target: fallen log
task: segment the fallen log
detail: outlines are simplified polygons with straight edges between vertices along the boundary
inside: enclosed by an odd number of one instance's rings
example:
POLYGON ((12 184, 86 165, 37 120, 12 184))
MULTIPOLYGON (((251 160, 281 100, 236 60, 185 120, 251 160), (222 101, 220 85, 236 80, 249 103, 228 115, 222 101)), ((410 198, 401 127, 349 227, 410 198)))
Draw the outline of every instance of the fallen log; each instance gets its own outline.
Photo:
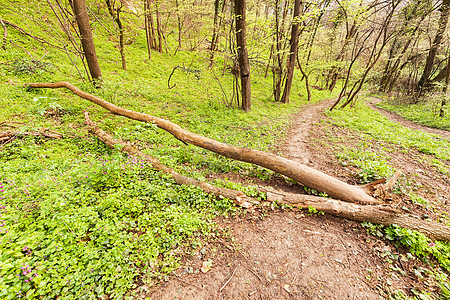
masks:
POLYGON ((328 194, 329 196, 349 202, 369 204, 378 204, 382 202, 365 193, 364 189, 343 182, 333 177, 309 167, 288 159, 269 153, 257 150, 233 146, 213 140, 191 132, 182 128, 178 125, 167 120, 146 114, 137 112, 119 107, 100 98, 82 91, 73 85, 67 82, 58 82, 54 83, 29 83, 25 85, 30 88, 66 88, 70 90, 75 94, 106 109, 115 114, 127 117, 136 120, 144 122, 154 123, 160 128, 168 132, 180 141, 194 145, 233 159, 258 165, 284 175, 306 186, 328 194))
POLYGON ((265 192, 267 196, 267 201, 287 204, 292 206, 306 209, 312 207, 320 211, 336 216, 357 221, 364 221, 384 225, 391 225, 395 224, 401 227, 421 232, 433 240, 450 241, 450 227, 443 224, 430 221, 421 220, 419 217, 403 213, 401 210, 384 205, 360 205, 352 203, 344 202, 332 199, 314 196, 289 193, 282 191, 277 191, 267 188, 259 188, 260 192, 265 192))
MULTIPOLYGON (((277 191, 271 188, 265 187, 259 187, 258 190, 266 195, 267 201, 281 203, 305 209, 312 207, 320 211, 336 216, 352 220, 370 222, 375 224, 388 225, 395 224, 408 229, 419 231, 434 240, 450 241, 450 227, 437 223, 424 221, 417 217, 404 214, 401 210, 382 205, 361 205, 315 196, 290 193, 282 191, 277 191)), ((87 112, 84 112, 85 122, 91 132, 97 136, 100 140, 113 149, 117 145, 121 146, 121 151, 125 152, 133 156, 141 157, 150 163, 154 169, 161 171, 170 175, 176 183, 198 187, 207 193, 225 197, 233 200, 236 205, 246 208, 251 208, 252 204, 259 203, 257 199, 248 196, 239 191, 214 186, 206 182, 196 180, 185 176, 162 164, 155 158, 140 151, 131 145, 119 141, 114 139, 107 133, 98 127, 95 122, 91 121, 87 112)), ((400 172, 397 172, 390 181, 391 183, 398 178, 400 172)), ((389 190, 389 185, 384 187, 389 190)))
POLYGON ((158 170, 170 175, 177 184, 194 186, 198 187, 206 193, 213 194, 218 197, 221 196, 231 199, 237 205, 246 208, 252 208, 253 204, 260 202, 257 199, 247 196, 243 192, 226 188, 222 188, 209 184, 209 183, 193 179, 180 174, 174 170, 162 164, 155 158, 140 151, 131 145, 114 139, 107 133, 98 127, 89 117, 88 112, 84 111, 85 123, 91 132, 97 136, 100 140, 113 149, 117 145, 121 146, 121 151, 125 152, 132 156, 141 157, 151 164, 154 169, 158 170))

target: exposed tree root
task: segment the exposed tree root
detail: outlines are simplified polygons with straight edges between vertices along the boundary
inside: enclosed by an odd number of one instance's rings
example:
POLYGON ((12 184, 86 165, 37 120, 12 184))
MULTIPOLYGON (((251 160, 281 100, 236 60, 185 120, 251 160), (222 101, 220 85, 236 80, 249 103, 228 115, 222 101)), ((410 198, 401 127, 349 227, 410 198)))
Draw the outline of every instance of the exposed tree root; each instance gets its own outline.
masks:
POLYGON ((180 174, 168 167, 162 164, 155 158, 140 151, 131 145, 114 139, 107 133, 98 127, 95 122, 91 121, 88 115, 88 112, 84 111, 85 123, 91 132, 97 136, 100 140, 113 149, 117 145, 121 146, 121 151, 125 152, 133 156, 141 157, 150 163, 154 169, 158 170, 170 175, 174 179, 176 183, 186 185, 197 186, 205 192, 218 196, 222 196, 231 199, 237 205, 246 208, 251 208, 253 203, 259 203, 257 199, 250 197, 239 191, 225 188, 219 188, 208 183, 190 178, 180 174))
POLYGON ((87 100, 99 105, 115 114, 127 117, 139 121, 153 123, 157 125, 158 127, 167 131, 182 142, 191 144, 212 151, 216 153, 233 159, 258 165, 284 175, 304 185, 326 193, 332 197, 349 202, 369 204, 378 204, 381 202, 368 194, 361 188, 347 184, 333 177, 302 164, 270 153, 252 149, 238 147, 222 143, 185 130, 178 125, 164 119, 122 108, 97 97, 82 91, 68 82, 58 82, 56 83, 31 83, 26 85, 31 88, 59 88, 64 87, 70 90, 75 94, 87 100))

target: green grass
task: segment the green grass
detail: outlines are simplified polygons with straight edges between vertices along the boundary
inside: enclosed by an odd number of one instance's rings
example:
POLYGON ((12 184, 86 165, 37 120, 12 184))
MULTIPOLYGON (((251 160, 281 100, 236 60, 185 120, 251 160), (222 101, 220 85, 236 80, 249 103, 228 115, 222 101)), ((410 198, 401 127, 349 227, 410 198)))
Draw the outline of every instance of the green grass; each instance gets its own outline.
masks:
POLYGON ((450 110, 448 104, 445 109, 445 114, 443 118, 439 117, 440 103, 440 99, 433 99, 427 101, 416 104, 412 104, 398 105, 390 103, 392 101, 385 101, 378 104, 378 106, 382 108, 396 113, 407 119, 417 123, 431 127, 447 130, 450 130, 450 110), (437 102, 434 100, 439 100, 437 102))
POLYGON ((30 138, 23 141, 17 140, 0 153, 2 164, 2 174, 0 179, 1 219, 2 225, 0 235, 0 297, 10 299, 21 296, 50 299, 60 296, 64 298, 97 298, 106 294, 119 299, 133 288, 137 279, 149 284, 167 274, 177 267, 177 261, 182 253, 196 248, 201 241, 197 237, 211 235, 213 227, 212 218, 219 214, 233 211, 232 203, 225 199, 217 200, 195 188, 180 186, 166 176, 152 171, 145 162, 128 158, 93 141, 69 138, 61 140, 45 141, 38 138, 30 138))
POLYGON ((414 148, 423 153, 432 155, 439 159, 446 160, 450 160, 450 147, 447 140, 436 135, 404 127, 397 123, 391 121, 387 118, 379 113, 371 109, 362 103, 359 103, 350 109, 334 110, 326 114, 333 119, 333 123, 340 126, 345 126, 358 131, 368 134, 377 140, 380 140, 398 145, 406 149, 410 148, 414 148))

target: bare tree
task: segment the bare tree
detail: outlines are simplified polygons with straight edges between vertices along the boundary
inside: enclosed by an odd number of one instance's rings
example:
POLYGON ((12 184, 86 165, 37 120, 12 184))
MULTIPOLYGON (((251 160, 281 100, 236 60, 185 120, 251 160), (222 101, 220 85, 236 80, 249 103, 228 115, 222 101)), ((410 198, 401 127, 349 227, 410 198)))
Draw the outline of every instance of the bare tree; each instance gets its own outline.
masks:
POLYGON ((123 7, 123 4, 120 0, 120 5, 116 8, 115 1, 111 2, 111 0, 105 0, 108 8, 109 13, 118 27, 119 33, 119 51, 121 56, 122 68, 122 69, 126 70, 126 61, 125 57, 124 40, 124 30, 122 22, 120 18, 120 14, 123 7))
POLYGON ((445 31, 447 27, 448 19, 450 11, 450 0, 443 0, 441 7, 441 13, 440 18, 438 24, 438 29, 428 54, 425 65, 423 73, 418 83, 417 87, 417 91, 419 95, 423 93, 424 89, 426 89, 429 85, 429 79, 437 52, 441 44, 445 31))
POLYGON ((448 89, 450 82, 450 52, 448 55, 448 59, 446 69, 446 80, 443 91, 443 96, 441 104, 439 116, 442 118, 445 116, 445 109, 448 89))

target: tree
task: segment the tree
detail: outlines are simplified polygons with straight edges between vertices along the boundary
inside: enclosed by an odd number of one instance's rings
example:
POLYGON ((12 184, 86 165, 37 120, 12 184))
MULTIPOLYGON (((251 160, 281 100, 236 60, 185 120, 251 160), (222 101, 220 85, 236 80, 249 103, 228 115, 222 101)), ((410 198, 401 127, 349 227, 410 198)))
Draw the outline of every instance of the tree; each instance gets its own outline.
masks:
POLYGON ((443 96, 441 104, 441 106, 439 115, 442 119, 445 115, 445 110, 447 95, 448 89, 450 82, 450 54, 449 52, 448 57, 446 69, 446 79, 443 91, 443 96))
POLYGON ((236 32, 236 38, 237 50, 241 82, 241 87, 242 107, 244 111, 251 111, 251 90, 250 73, 250 69, 247 49, 246 34, 246 0, 235 0, 234 6, 235 8, 236 32))
POLYGON ((81 41, 83 49, 91 76, 95 85, 100 81, 102 76, 97 57, 95 49, 95 45, 93 39, 89 18, 86 5, 85 0, 70 0, 72 8, 73 9, 81 37, 81 41))
POLYGON ((288 60, 287 65, 287 74, 283 94, 281 98, 281 102, 288 103, 289 101, 290 90, 291 90, 294 71, 298 50, 299 28, 300 22, 299 18, 302 1, 300 0, 295 0, 294 7, 292 27, 291 32, 290 51, 288 60))
POLYGON ((432 71, 435 58, 438 50, 440 46, 447 26, 450 9, 450 0, 443 0, 441 7, 441 13, 440 18, 438 22, 438 29, 428 54, 422 76, 419 81, 417 87, 417 91, 420 96, 425 89, 429 87, 429 78, 432 71))
POLYGON ((218 46, 219 39, 220 35, 220 31, 222 27, 223 19, 224 18, 220 15, 223 15, 225 10, 226 4, 226 0, 215 0, 214 5, 214 14, 213 29, 213 33, 211 41, 210 50, 211 54, 210 55, 210 65, 212 66, 214 59, 215 52, 218 46))
POLYGON ((125 57, 124 40, 124 30, 122 22, 120 18, 120 13, 123 7, 123 5, 121 1, 120 2, 120 6, 118 7, 115 6, 115 1, 111 2, 111 0, 105 0, 107 5, 108 9, 110 15, 116 23, 118 27, 119 33, 119 51, 121 56, 122 68, 122 69, 126 70, 126 61, 125 57))
POLYGON ((389 56, 386 62, 380 83, 379 91, 391 92, 399 77, 400 73, 407 64, 401 64, 405 59, 405 57, 414 39, 419 37, 419 28, 421 28, 421 24, 431 12, 429 0, 422 0, 418 1, 412 1, 406 5, 402 9, 400 18, 403 19, 401 25, 400 29, 397 30, 397 34, 392 43, 389 52, 389 56))

